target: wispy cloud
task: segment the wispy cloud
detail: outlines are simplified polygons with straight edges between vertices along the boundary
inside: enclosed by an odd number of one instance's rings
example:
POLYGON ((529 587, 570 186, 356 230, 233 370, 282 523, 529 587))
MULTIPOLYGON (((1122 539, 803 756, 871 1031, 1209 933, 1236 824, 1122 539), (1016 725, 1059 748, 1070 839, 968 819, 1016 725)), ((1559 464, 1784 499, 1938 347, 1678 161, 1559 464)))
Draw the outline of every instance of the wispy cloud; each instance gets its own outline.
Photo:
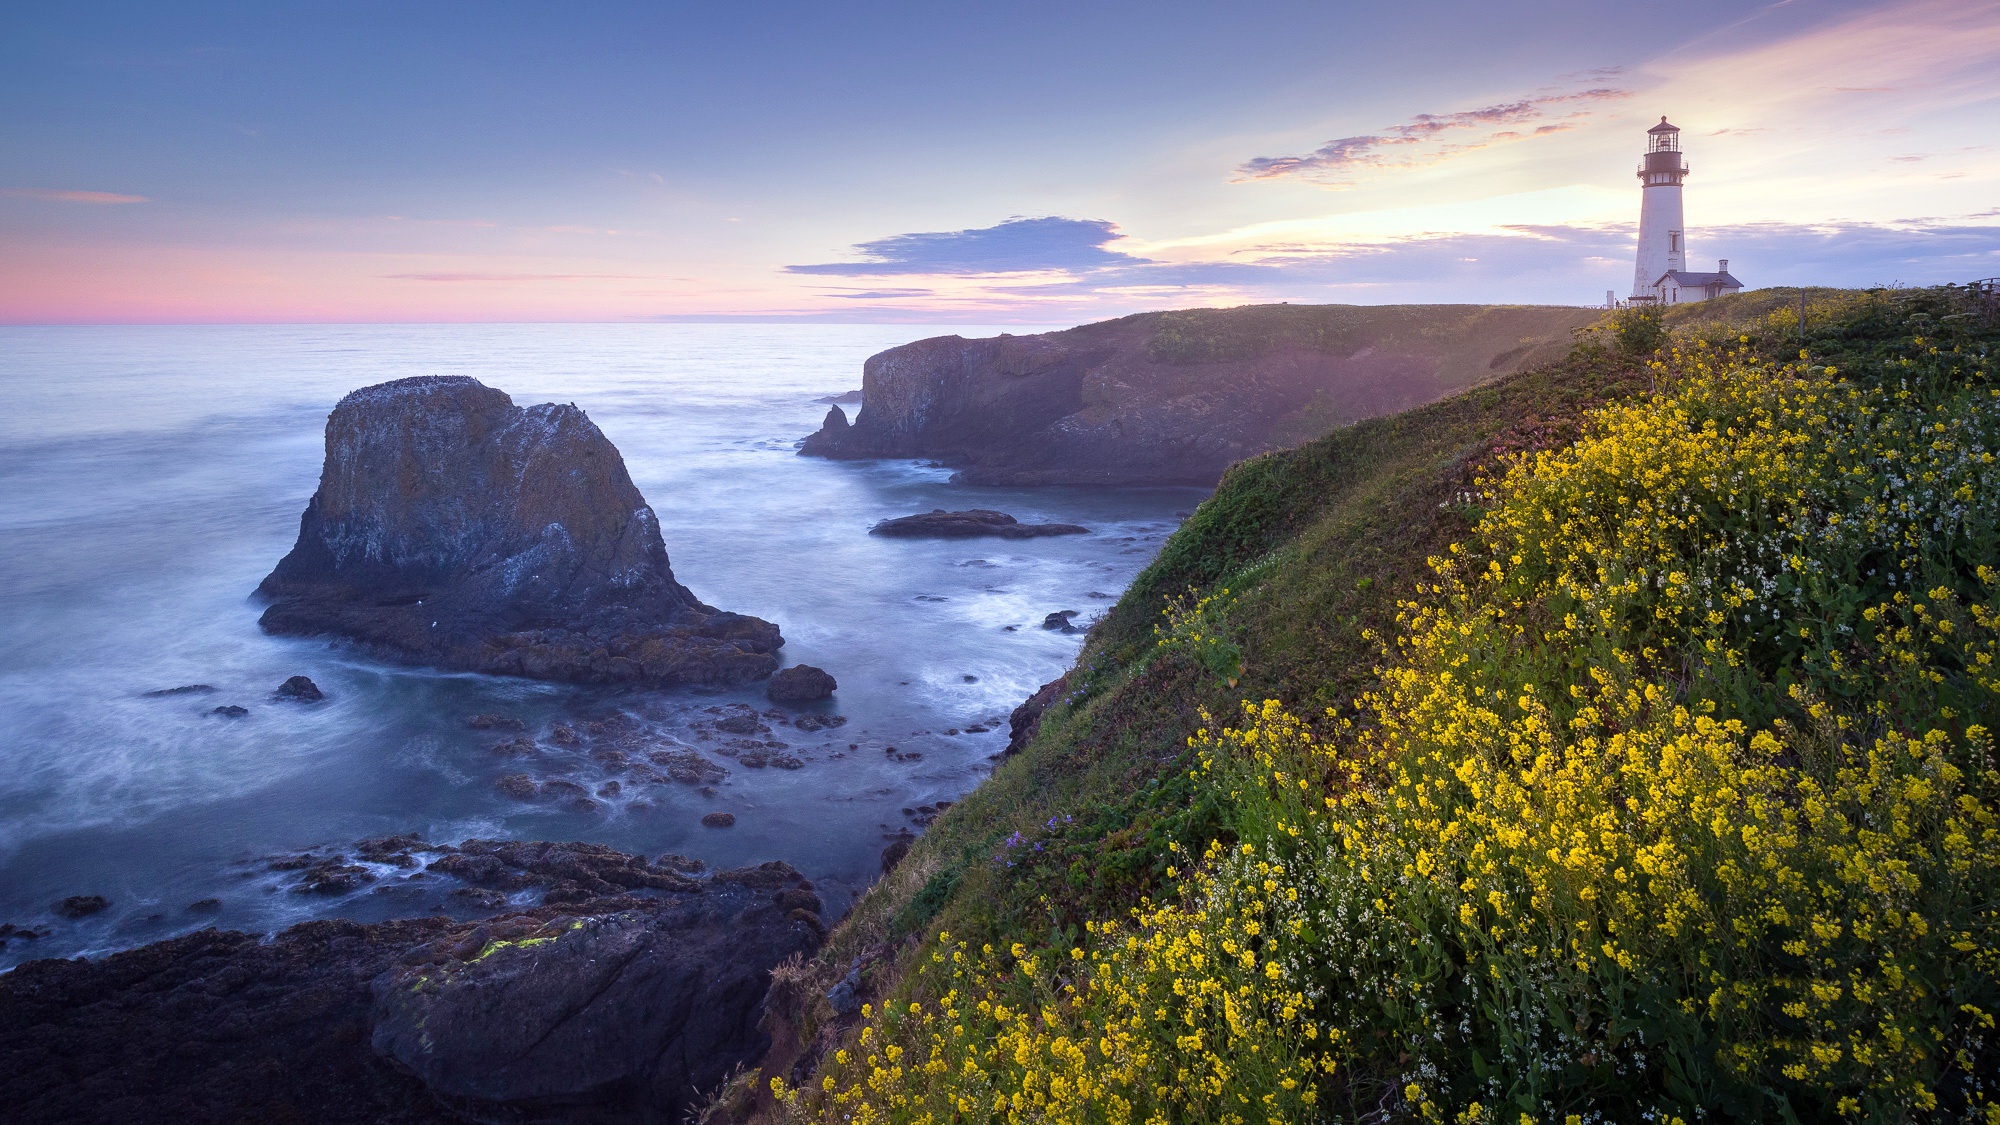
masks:
POLYGON ((1356 171, 1367 168, 1418 167, 1492 144, 1567 131, 1592 114, 1594 105, 1630 96, 1629 90, 1604 85, 1573 92, 1538 95, 1470 110, 1441 114, 1423 113, 1375 133, 1334 139, 1303 156, 1256 157, 1238 168, 1242 181, 1296 177, 1340 187, 1351 183, 1356 171))
POLYGON ((899 234, 856 245, 855 249, 867 259, 859 262, 786 266, 786 273, 835 276, 970 275, 1097 269, 1146 261, 1105 247, 1123 237, 1112 222, 1053 217, 1011 219, 991 227, 954 231, 899 234))
POLYGON ((512 274, 490 273, 407 273, 384 275, 387 279, 432 282, 552 282, 587 280, 663 280, 635 275, 611 274, 536 274, 526 273, 512 274))
POLYGON ((151 202, 148 197, 136 195, 97 191, 38 189, 19 188, 5 190, 0 193, 8 196, 37 199, 46 201, 97 204, 129 204, 151 202))

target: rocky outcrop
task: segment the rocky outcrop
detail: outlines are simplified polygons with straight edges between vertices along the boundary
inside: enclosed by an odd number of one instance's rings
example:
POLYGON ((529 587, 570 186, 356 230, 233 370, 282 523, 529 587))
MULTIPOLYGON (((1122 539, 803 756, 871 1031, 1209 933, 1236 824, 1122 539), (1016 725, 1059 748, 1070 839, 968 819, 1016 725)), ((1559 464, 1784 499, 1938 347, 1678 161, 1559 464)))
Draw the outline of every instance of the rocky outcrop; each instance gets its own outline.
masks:
POLYGON ((794 665, 775 674, 766 688, 767 697, 777 703, 802 703, 815 702, 829 698, 838 687, 838 682, 829 672, 811 665, 794 665))
POLYGON ((474 922, 438 917, 375 923, 311 921, 270 938, 211 929, 98 960, 31 961, 0 977, 0 1113, 7 1120, 119 1123, 294 1121, 328 1125, 428 1125, 452 1120, 672 1123, 738 1064, 754 1060, 767 1043, 756 1029, 772 966, 817 947, 823 929, 812 885, 782 863, 738 870, 666 889, 652 888, 673 870, 588 845, 468 843, 454 855, 496 857, 502 884, 524 872, 568 885, 603 885, 609 894, 577 902, 549 903, 474 922))
POLYGON ((633 484, 616 449, 574 405, 515 406, 508 396, 465 376, 406 378, 353 392, 329 416, 322 479, 302 517, 297 543, 257 590, 272 602, 260 622, 271 633, 333 635, 359 641, 401 658, 457 669, 591 683, 731 683, 760 678, 775 670, 782 637, 771 623, 707 606, 674 579, 655 514, 633 484))
POLYGON ((1573 331, 1601 315, 1589 309, 1516 306, 1305 306, 1279 305, 1142 314, 1054 333, 969 340, 954 336, 922 340, 874 355, 864 366, 864 405, 852 424, 836 406, 822 429, 803 442, 801 454, 841 458, 934 457, 959 468, 967 482, 994 484, 1213 484, 1228 465, 1256 453, 1309 440, 1339 425, 1415 407, 1478 383, 1561 357, 1573 331))
POLYGON ((1067 674, 1043 685, 1031 696, 1011 712, 1009 719, 1009 742, 1002 752, 1003 756, 1010 756, 1019 752, 1031 742, 1039 730, 1043 715, 1061 696, 1066 687, 1067 674))
POLYGON ((928 512, 881 521, 870 528, 870 534, 889 537, 963 538, 990 537, 1021 539, 1089 533, 1088 528, 1072 524, 1022 524, 1015 517, 995 510, 975 509, 956 511, 936 509, 928 512))
POLYGON ((567 1120, 677 1121, 702 1093, 716 1089, 737 1065, 760 1055, 769 1042, 756 1028, 771 968, 791 955, 809 952, 818 944, 820 901, 796 871, 778 864, 721 874, 701 893, 589 917, 528 917, 488 923, 465 934, 442 934, 375 980, 372 1046, 413 1073, 440 1099, 478 1119, 533 1114, 567 1120))

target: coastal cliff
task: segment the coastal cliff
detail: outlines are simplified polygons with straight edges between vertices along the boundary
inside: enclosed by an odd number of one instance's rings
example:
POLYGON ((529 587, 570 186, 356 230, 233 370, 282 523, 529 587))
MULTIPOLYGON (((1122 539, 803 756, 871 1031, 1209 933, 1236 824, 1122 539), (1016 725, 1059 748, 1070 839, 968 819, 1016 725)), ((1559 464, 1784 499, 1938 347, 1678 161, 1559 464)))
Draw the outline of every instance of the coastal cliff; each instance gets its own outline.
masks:
POLYGON ((1419 406, 1486 380, 1507 376, 1556 359, 1568 349, 1571 333, 1601 315, 1592 309, 1521 306, 1306 306, 1280 305, 1141 314, 1046 334, 968 340, 954 335, 921 340, 874 355, 864 366, 864 405, 852 423, 837 404, 799 452, 839 459, 934 457, 961 469, 964 480, 981 484, 1214 484, 1229 465, 1259 453, 1309 440, 1342 425, 1419 406))
POLYGON ((456 669, 578 682, 731 683, 762 678, 775 670, 782 636, 772 623, 706 606, 674 578, 655 514, 634 485, 615 446, 575 405, 516 406, 507 395, 466 376, 408 378, 358 390, 344 397, 327 420, 325 462, 319 486, 301 517, 298 541, 256 591, 272 601, 259 622, 268 633, 329 634, 363 642, 404 658, 456 669))
POLYGON ((1989 408, 2000 372, 2000 312, 1982 289, 1863 292, 1777 291, 1612 316, 1559 362, 1234 466, 1097 626, 1071 670, 1016 713, 1013 754, 908 848, 786 989, 765 1061, 712 1105, 707 1123, 940 1119, 1325 1120, 1543 1120, 1981 1120, 1994 1098, 2000 947, 1988 905, 2000 891, 2000 784, 1989 731, 1998 728, 2000 421, 1989 408), (1880 872, 1908 873, 1889 916, 1880 872))

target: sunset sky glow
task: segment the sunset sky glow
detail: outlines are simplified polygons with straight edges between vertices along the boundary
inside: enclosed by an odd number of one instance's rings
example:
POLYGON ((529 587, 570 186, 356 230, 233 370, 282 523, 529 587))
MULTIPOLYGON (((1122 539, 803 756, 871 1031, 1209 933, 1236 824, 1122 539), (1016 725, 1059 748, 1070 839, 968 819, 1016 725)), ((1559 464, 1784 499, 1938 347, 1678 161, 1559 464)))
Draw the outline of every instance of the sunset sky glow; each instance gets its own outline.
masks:
POLYGON ((1925 283, 2000 276, 2000 0, 1689 0, 1677 5, 1410 3, 916 4, 106 4, 16 6, 0 51, 0 323, 610 320, 750 318, 1058 324, 1153 308, 1280 301, 1592 302, 1628 285, 1644 130, 1664 113, 1686 131, 1691 265, 1726 257, 1747 285, 1925 283))

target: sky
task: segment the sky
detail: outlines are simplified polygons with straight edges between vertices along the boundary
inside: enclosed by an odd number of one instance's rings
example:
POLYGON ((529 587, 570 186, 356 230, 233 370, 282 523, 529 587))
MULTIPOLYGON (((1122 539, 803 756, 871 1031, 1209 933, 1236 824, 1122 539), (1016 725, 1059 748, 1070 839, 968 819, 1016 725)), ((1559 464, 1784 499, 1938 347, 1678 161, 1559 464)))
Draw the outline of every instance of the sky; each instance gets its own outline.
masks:
POLYGON ((0 323, 142 323, 769 320, 1070 324, 1150 309, 1287 301, 1593 303, 1630 288, 1644 131, 1664 114, 1683 129, 1690 269, 1724 258, 1746 286, 1921 284, 2000 276, 2000 0, 1683 0, 1671 5, 1499 0, 918 3, 313 2, 0 3, 0 323))

